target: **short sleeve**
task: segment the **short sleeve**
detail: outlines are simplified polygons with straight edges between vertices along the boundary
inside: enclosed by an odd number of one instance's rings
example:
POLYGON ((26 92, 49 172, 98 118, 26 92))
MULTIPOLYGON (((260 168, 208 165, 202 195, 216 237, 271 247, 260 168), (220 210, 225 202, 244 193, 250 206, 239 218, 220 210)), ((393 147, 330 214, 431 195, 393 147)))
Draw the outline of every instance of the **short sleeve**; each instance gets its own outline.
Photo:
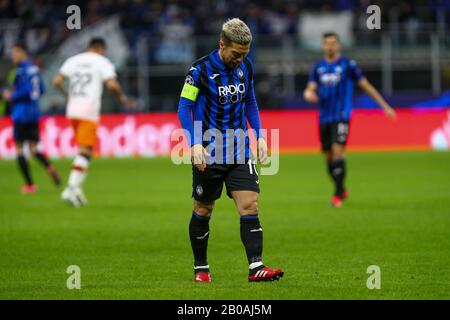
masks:
POLYGON ((101 74, 103 81, 105 81, 111 79, 115 79, 116 77, 116 73, 114 65, 108 60, 105 60, 104 66, 101 70, 101 74))
POLYGON ((317 64, 314 64, 311 68, 309 76, 309 82, 313 82, 318 83, 317 74, 317 64))
POLYGON ((358 81, 365 77, 361 69, 355 60, 350 60, 349 65, 351 72, 351 77, 354 81, 358 81))

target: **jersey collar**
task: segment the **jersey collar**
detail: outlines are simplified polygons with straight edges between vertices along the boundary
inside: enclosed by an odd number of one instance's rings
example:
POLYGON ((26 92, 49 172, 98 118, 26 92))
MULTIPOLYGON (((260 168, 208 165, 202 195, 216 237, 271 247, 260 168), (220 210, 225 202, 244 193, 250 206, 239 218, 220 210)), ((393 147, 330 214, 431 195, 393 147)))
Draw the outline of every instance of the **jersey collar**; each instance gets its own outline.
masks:
POLYGON ((217 49, 211 53, 211 59, 212 63, 221 71, 226 72, 233 70, 229 68, 225 65, 220 57, 219 52, 219 50, 217 49))
POLYGON ((22 61, 18 66, 20 68, 27 66, 31 64, 31 60, 30 59, 26 59, 22 61))
POLYGON ((342 57, 342 55, 339 55, 337 58, 332 61, 329 61, 325 58, 323 58, 323 61, 328 65, 332 65, 336 64, 341 61, 342 57))

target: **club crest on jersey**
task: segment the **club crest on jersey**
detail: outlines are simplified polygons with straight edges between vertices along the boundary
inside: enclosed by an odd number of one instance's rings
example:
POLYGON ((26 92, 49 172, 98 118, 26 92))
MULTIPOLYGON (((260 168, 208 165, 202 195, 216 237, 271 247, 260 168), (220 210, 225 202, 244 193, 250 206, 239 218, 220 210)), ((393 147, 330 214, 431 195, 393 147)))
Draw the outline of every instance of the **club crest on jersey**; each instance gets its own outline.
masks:
POLYGON ((241 68, 238 68, 237 72, 240 80, 243 80, 244 78, 244 74, 241 68))
POLYGON ((222 104, 232 103, 236 103, 243 100, 245 96, 245 84, 243 83, 238 83, 240 84, 236 84, 225 86, 218 86, 219 102, 222 104))

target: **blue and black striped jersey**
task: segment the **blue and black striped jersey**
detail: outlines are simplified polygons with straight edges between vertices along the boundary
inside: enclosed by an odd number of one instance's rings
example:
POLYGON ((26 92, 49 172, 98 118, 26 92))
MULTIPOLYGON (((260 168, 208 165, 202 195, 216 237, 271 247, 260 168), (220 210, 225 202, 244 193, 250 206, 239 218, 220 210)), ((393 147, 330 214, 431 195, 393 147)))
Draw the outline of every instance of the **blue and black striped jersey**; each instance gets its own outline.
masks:
POLYGON ((211 155, 212 163, 247 163, 251 156, 248 133, 247 118, 259 137, 260 128, 258 108, 255 100, 253 84, 253 68, 252 63, 248 57, 236 68, 232 69, 228 68, 222 61, 217 50, 198 60, 191 65, 186 75, 185 82, 180 100, 179 113, 182 105, 191 105, 191 115, 193 120, 201 125, 201 131, 195 131, 190 144, 201 143, 211 155))
POLYGON ((38 67, 33 64, 30 60, 25 60, 17 66, 14 81, 14 89, 11 100, 12 102, 12 118, 15 123, 34 123, 39 121, 41 115, 39 108, 39 100, 41 96, 45 91, 45 86, 38 67))
POLYGON ((308 81, 317 83, 318 89, 319 103, 320 107, 319 118, 321 124, 340 121, 350 121, 352 105, 354 83, 359 81, 364 77, 362 71, 354 60, 350 60, 344 57, 341 57, 332 63, 328 63, 324 58, 313 65, 308 81))

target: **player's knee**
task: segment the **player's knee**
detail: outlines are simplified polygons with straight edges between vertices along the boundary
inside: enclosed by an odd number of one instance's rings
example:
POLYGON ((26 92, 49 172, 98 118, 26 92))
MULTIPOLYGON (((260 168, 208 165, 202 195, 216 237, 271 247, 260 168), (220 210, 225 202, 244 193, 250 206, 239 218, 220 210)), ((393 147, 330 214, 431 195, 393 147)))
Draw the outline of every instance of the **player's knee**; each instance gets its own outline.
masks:
POLYGON ((213 212, 214 206, 214 202, 204 202, 194 201, 194 211, 201 216, 208 216, 213 212))
POLYGON ((29 149, 31 153, 31 154, 35 155, 37 152, 37 148, 35 144, 34 143, 30 143, 29 145, 29 149))
POLYGON ((338 144, 334 145, 333 144, 332 153, 332 160, 334 161, 342 159, 344 156, 344 147, 341 145, 336 145, 338 144))
POLYGON ((258 213, 258 201, 257 196, 255 196, 241 203, 238 207, 238 208, 240 215, 254 215, 258 213))
POLYGON ((81 146, 79 148, 79 153, 87 158, 93 157, 92 156, 92 149, 91 147, 81 146))

